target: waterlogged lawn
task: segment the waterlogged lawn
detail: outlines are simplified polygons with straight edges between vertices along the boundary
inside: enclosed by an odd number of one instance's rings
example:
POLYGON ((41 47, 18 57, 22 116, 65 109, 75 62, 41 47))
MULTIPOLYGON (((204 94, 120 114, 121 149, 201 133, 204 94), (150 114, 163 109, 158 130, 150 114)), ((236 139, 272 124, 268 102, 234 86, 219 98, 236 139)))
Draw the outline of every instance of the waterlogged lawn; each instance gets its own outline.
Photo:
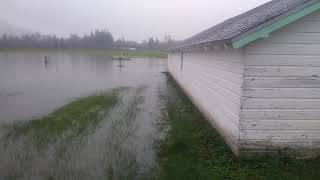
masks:
POLYGON ((118 99, 119 88, 110 92, 103 93, 96 95, 88 96, 90 97, 81 98, 62 107, 50 114, 46 116, 39 119, 31 120, 32 121, 14 123, 12 126, 12 131, 6 136, 12 136, 17 139, 19 136, 30 137, 30 140, 38 146, 42 146, 45 145, 51 141, 55 141, 63 136, 65 139, 68 135, 69 138, 79 136, 83 134, 86 130, 91 129, 95 125, 102 119, 101 117, 106 115, 110 109, 117 103, 118 99))
POLYGON ((169 78, 151 88, 146 86, 131 88, 119 88, 106 92, 78 99, 58 109, 47 116, 29 121, 18 122, 7 125, 0 131, 3 134, 0 139, 0 169, 1 179, 75 179, 79 180, 94 179, 119 180, 143 179, 148 180, 177 180, 254 179, 291 179, 320 179, 320 160, 302 160, 269 158, 260 160, 242 161, 238 160, 224 143, 220 135, 216 132, 174 82, 169 78))
POLYGON ((102 93, 79 99, 58 109, 47 116, 38 119, 6 125, 2 130, 7 132, 0 140, 0 170, 1 178, 8 179, 79 179, 143 179, 147 176, 149 180, 154 177, 155 168, 152 148, 152 135, 148 132, 153 128, 140 123, 141 117, 149 116, 143 112, 142 108, 147 109, 143 104, 149 101, 145 99, 145 94, 147 90, 144 86, 136 88, 119 88, 109 92, 102 93), (147 139, 142 138, 139 133, 147 134, 147 139))
POLYGON ((161 170, 159 179, 166 180, 172 180, 221 179, 250 179, 254 180, 261 179, 272 180, 277 179, 281 180, 286 179, 313 179, 315 180, 320 178, 320 159, 316 160, 300 160, 271 158, 258 160, 246 161, 241 161, 235 158, 220 136, 210 125, 177 86, 170 80, 171 85, 175 95, 170 95, 176 98, 169 97, 167 103, 167 122, 170 127, 167 137, 160 145, 159 153, 160 167, 161 170))

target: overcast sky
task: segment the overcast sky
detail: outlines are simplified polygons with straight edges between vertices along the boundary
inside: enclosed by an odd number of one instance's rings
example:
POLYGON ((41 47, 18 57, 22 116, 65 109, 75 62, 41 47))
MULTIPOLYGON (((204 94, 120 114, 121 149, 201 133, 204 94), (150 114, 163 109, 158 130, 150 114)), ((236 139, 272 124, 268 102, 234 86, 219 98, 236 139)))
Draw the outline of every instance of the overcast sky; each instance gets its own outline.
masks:
POLYGON ((60 36, 67 36, 71 33, 76 33, 82 35, 89 32, 93 29, 108 29, 116 38, 123 37, 126 39, 140 41, 152 36, 162 39, 165 34, 169 34, 175 39, 181 40, 189 37, 226 19, 239 14, 264 3, 270 0, 1 0, 0 11, 0 20, 22 28, 47 34, 55 33, 60 36))

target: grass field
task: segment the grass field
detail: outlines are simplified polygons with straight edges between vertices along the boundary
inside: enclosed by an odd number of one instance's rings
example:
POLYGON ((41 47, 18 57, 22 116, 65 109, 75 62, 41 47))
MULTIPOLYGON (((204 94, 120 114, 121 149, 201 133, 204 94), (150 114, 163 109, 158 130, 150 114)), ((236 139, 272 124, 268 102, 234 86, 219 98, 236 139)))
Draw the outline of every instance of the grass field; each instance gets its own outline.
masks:
POLYGON ((159 179, 164 180, 170 180, 223 179, 248 179, 257 180, 262 179, 271 180, 280 179, 278 180, 289 179, 320 179, 320 159, 314 160, 301 160, 272 158, 246 161, 241 161, 236 158, 225 144, 219 134, 211 126, 194 106, 191 102, 175 83, 170 81, 176 94, 176 98, 169 98, 167 106, 168 117, 167 122, 170 128, 167 138, 160 144, 159 154, 160 168, 161 170, 159 179))
POLYGON ((7 49, 9 50, 0 49, 0 53, 1 51, 18 52, 62 52, 66 53, 79 54, 97 56, 109 57, 118 56, 122 53, 124 57, 128 57, 135 58, 133 57, 141 58, 150 57, 159 58, 163 58, 163 59, 167 58, 167 53, 163 51, 153 50, 138 50, 134 51, 126 50, 122 51, 118 50, 107 50, 87 49, 77 49, 73 50, 69 49, 62 50, 42 49, 7 49))

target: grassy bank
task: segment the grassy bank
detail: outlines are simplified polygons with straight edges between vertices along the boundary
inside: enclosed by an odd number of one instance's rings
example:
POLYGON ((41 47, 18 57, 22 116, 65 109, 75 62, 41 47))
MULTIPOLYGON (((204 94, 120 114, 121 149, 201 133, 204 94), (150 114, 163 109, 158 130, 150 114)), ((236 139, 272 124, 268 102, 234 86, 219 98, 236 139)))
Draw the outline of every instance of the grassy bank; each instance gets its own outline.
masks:
POLYGON ((99 117, 104 115, 115 105, 118 100, 118 90, 114 90, 107 93, 103 93, 79 99, 64 106, 58 109, 52 113, 44 117, 24 122, 19 122, 7 127, 12 128, 7 136, 9 138, 28 137, 33 143, 39 147, 55 141, 60 138, 69 139, 76 138, 84 134, 91 129, 102 119, 99 117))
POLYGON ((0 49, 0 53, 1 51, 18 52, 16 51, 23 52, 61 52, 66 53, 79 54, 97 56, 107 57, 120 56, 120 55, 122 51, 123 56, 128 57, 135 58, 133 57, 142 58, 148 57, 161 58, 167 58, 167 53, 162 51, 154 50, 138 50, 134 51, 126 50, 121 51, 119 50, 107 50, 87 49, 73 49, 75 50, 67 49, 58 50, 50 49, 11 49, 3 50, 5 49, 0 49))
POLYGON ((159 155, 161 172, 160 179, 167 180, 171 179, 176 180, 181 179, 185 180, 208 179, 273 179, 316 179, 320 178, 320 159, 311 161, 301 160, 271 158, 260 160, 240 161, 234 156, 219 135, 210 125, 179 88, 171 79, 170 82, 177 93, 177 99, 173 101, 169 99, 167 107, 168 111, 168 122, 170 129, 167 138, 160 145, 159 155))

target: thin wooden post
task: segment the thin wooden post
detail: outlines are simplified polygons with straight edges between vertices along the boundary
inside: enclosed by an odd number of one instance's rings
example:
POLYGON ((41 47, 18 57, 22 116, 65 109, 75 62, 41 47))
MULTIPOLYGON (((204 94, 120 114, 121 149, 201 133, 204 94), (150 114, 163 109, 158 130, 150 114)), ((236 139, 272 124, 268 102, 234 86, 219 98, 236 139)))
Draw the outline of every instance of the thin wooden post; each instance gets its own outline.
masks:
POLYGON ((181 70, 183 70, 183 63, 184 53, 185 52, 181 51, 181 70))

